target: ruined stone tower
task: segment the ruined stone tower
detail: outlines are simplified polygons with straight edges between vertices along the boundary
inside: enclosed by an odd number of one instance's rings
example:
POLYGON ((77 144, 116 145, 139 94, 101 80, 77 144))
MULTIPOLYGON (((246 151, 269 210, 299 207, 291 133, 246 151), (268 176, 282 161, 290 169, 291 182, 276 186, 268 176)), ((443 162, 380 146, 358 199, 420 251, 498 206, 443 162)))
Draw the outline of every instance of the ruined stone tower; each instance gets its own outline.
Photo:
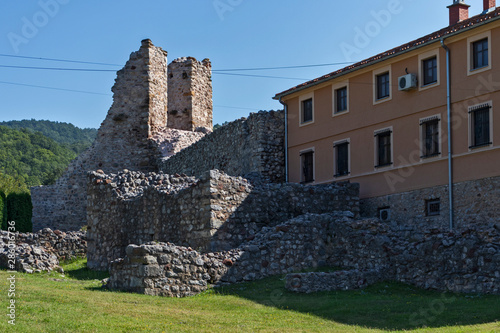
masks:
POLYGON ((155 46, 147 39, 142 41, 140 49, 132 53, 124 68, 118 71, 113 89, 113 103, 98 131, 97 138, 91 147, 75 159, 55 185, 35 187, 31 188, 33 208, 33 231, 47 227, 63 230, 76 230, 86 224, 86 172, 101 169, 108 174, 125 169, 146 172, 158 171, 158 161, 166 153, 164 146, 169 146, 171 151, 178 151, 198 140, 204 135, 199 132, 193 132, 200 126, 212 130, 212 101, 211 66, 208 60, 200 62, 193 58, 184 58, 177 60, 169 67, 167 61, 167 52, 155 46), (167 112, 170 105, 181 112, 167 112), (189 115, 184 118, 178 115, 189 115), (175 92, 169 96, 169 91, 175 92))
POLYGON ((211 70, 211 64, 209 59, 205 59, 201 62, 191 57, 175 59, 168 67, 169 88, 168 115, 168 127, 183 130, 194 131, 201 128, 205 128, 212 131, 213 127, 212 120, 212 93, 211 70))

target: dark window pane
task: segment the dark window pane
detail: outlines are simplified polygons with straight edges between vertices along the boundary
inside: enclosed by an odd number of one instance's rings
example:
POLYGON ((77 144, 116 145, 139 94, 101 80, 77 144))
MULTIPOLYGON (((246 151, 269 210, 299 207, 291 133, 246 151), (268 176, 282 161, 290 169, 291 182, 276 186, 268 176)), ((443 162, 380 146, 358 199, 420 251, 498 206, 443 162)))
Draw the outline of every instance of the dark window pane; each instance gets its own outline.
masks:
POLYGON ((377 136, 378 144, 378 166, 382 166, 386 165, 391 164, 392 160, 391 153, 391 132, 385 132, 383 133, 382 133, 377 136))
POLYGON ((439 122, 436 118, 436 120, 429 121, 423 124, 424 128, 424 157, 432 156, 439 154, 439 122))
POLYGON ((435 56, 434 58, 428 59, 423 61, 423 72, 424 70, 423 77, 423 84, 426 85, 431 84, 437 82, 437 59, 435 56))
POLYGON ((489 120, 490 106, 473 111, 472 117, 473 127, 473 141, 472 145, 477 146, 486 145, 490 143, 490 118, 489 120))
POLYGON ((377 80, 377 84, 376 88, 377 94, 377 99, 380 99, 385 98, 390 96, 389 75, 389 73, 386 73, 376 76, 377 80))
POLYGON ((314 181, 313 174, 314 167, 313 156, 313 152, 309 152, 302 154, 302 177, 303 177, 302 181, 305 182, 310 182, 314 181))
POLYGON ((348 166, 348 142, 337 145, 335 148, 336 148, 336 158, 337 156, 336 165, 336 172, 335 176, 341 176, 346 175, 349 173, 348 166))
POLYGON ((303 101, 302 102, 302 121, 303 123, 307 122, 312 121, 313 117, 313 106, 312 99, 308 99, 303 101))
POLYGON ((488 66, 488 40, 487 38, 482 40, 474 42, 472 47, 473 49, 473 69, 475 69, 483 67, 488 66))
POLYGON ((347 110, 347 87, 346 87, 336 90, 336 108, 335 112, 339 112, 347 110))

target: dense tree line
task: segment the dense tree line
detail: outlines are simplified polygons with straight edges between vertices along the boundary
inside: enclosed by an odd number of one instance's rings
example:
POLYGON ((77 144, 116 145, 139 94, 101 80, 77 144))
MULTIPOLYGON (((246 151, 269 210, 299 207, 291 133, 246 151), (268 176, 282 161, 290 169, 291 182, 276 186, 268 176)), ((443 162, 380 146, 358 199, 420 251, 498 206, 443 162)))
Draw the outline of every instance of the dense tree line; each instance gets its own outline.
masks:
POLYGON ((2 229, 6 230, 8 221, 15 221, 15 230, 22 232, 32 232, 32 226, 31 218, 32 214, 32 206, 30 193, 26 185, 13 177, 0 173, 0 224, 2 229))
POLYGON ((34 132, 26 129, 14 130, 4 126, 0 126, 0 172, 11 176, 28 186, 44 185, 53 184, 58 177, 62 174, 72 159, 76 158, 76 153, 68 148, 62 146, 53 140, 46 137, 39 132, 34 132))
POLYGON ((78 155, 92 144, 97 134, 97 129, 88 128, 82 129, 70 124, 62 122, 57 122, 45 120, 38 120, 32 119, 30 120, 12 121, 0 122, 0 125, 6 126, 10 128, 19 130, 24 129, 34 132, 40 132, 45 136, 52 139, 58 143, 74 151, 78 155))

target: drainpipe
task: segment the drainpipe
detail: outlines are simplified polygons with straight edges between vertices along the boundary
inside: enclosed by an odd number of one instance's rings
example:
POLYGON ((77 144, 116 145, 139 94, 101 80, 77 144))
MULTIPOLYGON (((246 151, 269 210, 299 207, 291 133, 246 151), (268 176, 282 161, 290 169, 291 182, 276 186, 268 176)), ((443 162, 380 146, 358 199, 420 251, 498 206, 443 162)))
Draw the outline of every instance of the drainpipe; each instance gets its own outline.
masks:
POLYGON ((451 117, 451 91, 450 68, 450 49, 444 44, 444 38, 440 40, 442 46, 446 51, 446 58, 447 92, 447 116, 448 138, 448 159, 449 193, 449 226, 450 230, 453 230, 454 224, 453 193, 453 180, 452 157, 452 140, 451 117))
POLYGON ((285 146, 284 152, 285 150, 285 181, 287 184, 289 180, 288 173, 288 123, 288 109, 287 104, 283 102, 281 97, 280 97, 279 101, 284 107, 284 114, 285 138, 284 146, 285 146))

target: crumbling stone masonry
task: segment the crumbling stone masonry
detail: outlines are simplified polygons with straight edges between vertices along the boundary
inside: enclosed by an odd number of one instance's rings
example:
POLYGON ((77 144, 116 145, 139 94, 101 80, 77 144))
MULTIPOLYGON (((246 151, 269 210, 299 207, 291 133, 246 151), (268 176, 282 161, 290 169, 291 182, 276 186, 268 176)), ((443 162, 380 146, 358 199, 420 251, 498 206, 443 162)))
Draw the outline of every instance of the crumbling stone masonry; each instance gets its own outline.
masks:
POLYGON ((229 250, 254 237, 264 227, 274 226, 298 215, 328 211, 348 211, 359 212, 358 184, 334 184, 311 187, 297 184, 274 184, 260 183, 253 185, 242 177, 232 177, 214 170, 206 173, 198 179, 191 177, 175 176, 159 173, 122 172, 109 175, 96 172, 89 173, 88 201, 88 268, 107 270, 111 261, 125 256, 125 248, 130 244, 141 244, 153 241, 168 242, 190 247, 203 251, 229 250))
MULTIPOLYGON (((190 57, 188 61, 176 61, 173 68, 181 64, 186 67, 189 79, 182 81, 182 88, 190 93, 188 97, 178 91, 180 84, 176 82, 176 76, 168 78, 167 52, 153 45, 150 40, 144 40, 139 51, 132 53, 124 68, 118 72, 113 91, 113 103, 98 132, 97 138, 91 147, 75 159, 55 185, 32 188, 33 216, 33 227, 35 231, 47 227, 64 230, 77 230, 86 223, 86 175, 88 171, 100 169, 106 172, 116 172, 125 168, 144 172, 157 171, 159 158, 169 156, 198 140, 211 128, 212 103, 211 96, 211 68, 209 60, 205 60, 201 63, 190 57), (169 84, 174 92, 174 98, 190 111, 198 113, 194 122, 197 127, 206 127, 198 132, 193 132, 194 128, 190 126, 189 131, 182 130, 189 127, 180 124, 177 129, 168 129, 168 96, 169 84), (211 118, 203 123, 199 118, 205 115, 211 118), (167 144, 163 141, 169 138, 176 138, 167 144)), ((190 114, 189 125, 193 121, 190 114)))
POLYGON ((191 57, 175 59, 168 67, 169 88, 168 113, 168 127, 187 131, 204 130, 212 131, 213 127, 212 120, 212 94, 211 71, 211 64, 209 60, 205 59, 201 62, 191 57))
POLYGON ((209 283, 217 285, 260 279, 267 276, 288 273, 287 285, 290 290, 304 292, 361 288, 381 280, 396 280, 423 288, 455 292, 500 294, 500 235, 497 229, 470 230, 462 233, 441 232, 437 229, 423 229, 401 230, 390 226, 375 219, 355 220, 350 212, 336 212, 329 214, 305 214, 273 227, 265 227, 251 239, 233 250, 214 253, 200 253, 192 249, 165 243, 154 243, 127 246, 125 258, 111 262, 110 288, 149 294, 179 297, 193 295, 206 289, 209 283), (292 273, 305 269, 319 266, 341 267, 345 270, 329 273, 292 273))
POLYGON ((266 112, 262 111, 257 113, 250 114, 249 118, 243 118, 232 122, 218 129, 195 144, 186 148, 175 155, 162 160, 160 170, 169 174, 182 173, 194 176, 199 176, 209 170, 217 169, 233 176, 241 176, 251 179, 257 177, 270 182, 281 183, 285 181, 284 130, 284 111, 274 111, 266 112))

